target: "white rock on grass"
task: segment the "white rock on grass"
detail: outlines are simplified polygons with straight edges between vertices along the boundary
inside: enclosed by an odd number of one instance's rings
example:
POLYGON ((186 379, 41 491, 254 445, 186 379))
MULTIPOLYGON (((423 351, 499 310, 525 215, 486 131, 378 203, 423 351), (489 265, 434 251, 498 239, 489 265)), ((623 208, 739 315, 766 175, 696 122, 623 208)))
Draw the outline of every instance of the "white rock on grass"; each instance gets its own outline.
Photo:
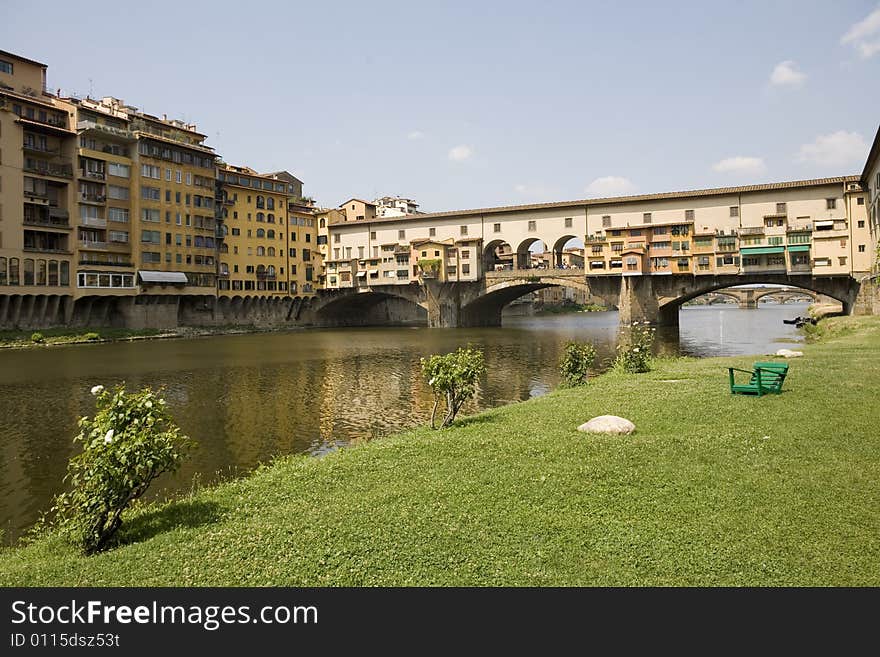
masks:
POLYGON ((777 356, 788 358, 802 357, 804 352, 800 351, 795 351, 787 349, 779 349, 776 353, 777 356))
POLYGON ((578 427, 579 431, 590 433, 623 434, 629 434, 635 431, 635 425, 627 419, 611 415, 604 415, 595 417, 578 427))

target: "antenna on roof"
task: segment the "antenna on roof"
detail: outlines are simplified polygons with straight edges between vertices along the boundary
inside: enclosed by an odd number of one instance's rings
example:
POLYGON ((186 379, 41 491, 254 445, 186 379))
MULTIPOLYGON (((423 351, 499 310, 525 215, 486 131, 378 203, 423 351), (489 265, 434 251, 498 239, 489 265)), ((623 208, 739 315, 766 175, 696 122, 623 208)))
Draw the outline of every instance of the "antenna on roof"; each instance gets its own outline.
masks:
POLYGON ((91 78, 89 78, 89 86, 90 90, 89 93, 89 97, 91 97, 94 95, 93 88, 93 79, 91 78))

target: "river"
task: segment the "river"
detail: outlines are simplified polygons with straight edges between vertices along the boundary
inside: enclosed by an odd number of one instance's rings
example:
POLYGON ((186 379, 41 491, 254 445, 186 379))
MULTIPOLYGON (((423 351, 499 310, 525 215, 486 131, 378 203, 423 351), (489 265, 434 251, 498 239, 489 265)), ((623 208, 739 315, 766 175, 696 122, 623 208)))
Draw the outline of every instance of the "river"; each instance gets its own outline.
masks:
MULTIPOLYGON (((506 318, 502 328, 458 329, 396 328, 312 330, 0 351, 0 526, 5 544, 12 542, 50 506, 51 497, 61 489, 78 417, 93 414, 94 400, 88 391, 95 385, 163 386, 171 411, 183 430, 198 441, 199 447, 178 473, 155 481, 153 495, 163 496, 189 490, 195 476, 203 485, 243 473, 279 454, 304 453, 319 455, 350 442, 376 437, 427 421, 431 407, 431 394, 420 376, 418 358, 470 344, 483 348, 488 372, 476 400, 466 412, 528 399, 551 390, 559 381, 557 365, 565 341, 585 340, 596 344, 599 362, 613 358, 618 332, 616 312, 506 318)), ((678 331, 658 330, 657 351, 704 357, 743 354, 764 354, 800 341, 799 332, 781 319, 807 314, 805 305, 765 305, 750 311, 731 305, 683 307, 678 331)))

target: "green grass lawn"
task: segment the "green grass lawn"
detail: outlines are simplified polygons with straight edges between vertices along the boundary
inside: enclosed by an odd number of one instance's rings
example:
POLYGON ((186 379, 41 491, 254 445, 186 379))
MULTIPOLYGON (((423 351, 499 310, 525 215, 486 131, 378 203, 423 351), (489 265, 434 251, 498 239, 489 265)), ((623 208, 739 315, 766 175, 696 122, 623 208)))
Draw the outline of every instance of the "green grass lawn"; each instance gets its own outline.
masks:
POLYGON ((80 557, 54 537, 0 553, 0 584, 7 585, 688 585, 880 585, 880 439, 877 391, 880 385, 880 318, 829 319, 822 342, 805 347, 806 357, 792 360, 783 395, 758 398, 729 395, 726 366, 748 366, 756 357, 662 361, 647 375, 601 375, 584 388, 559 390, 541 398, 482 413, 440 433, 423 428, 337 452, 324 458, 289 457, 244 479, 197 492, 187 499, 141 510, 124 527, 121 546, 94 557, 80 557), (630 437, 588 436, 575 431, 579 424, 599 414, 619 414, 636 422, 637 432, 630 437))

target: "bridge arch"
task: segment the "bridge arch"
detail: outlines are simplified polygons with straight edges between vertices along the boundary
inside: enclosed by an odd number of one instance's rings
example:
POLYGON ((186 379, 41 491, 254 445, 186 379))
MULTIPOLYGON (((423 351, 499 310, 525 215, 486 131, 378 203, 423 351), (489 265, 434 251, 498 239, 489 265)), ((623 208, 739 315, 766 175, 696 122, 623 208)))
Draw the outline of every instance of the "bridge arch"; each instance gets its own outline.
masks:
POLYGON ((389 289, 341 290, 337 293, 315 298, 310 304, 313 323, 319 326, 333 327, 338 326, 411 325, 424 325, 428 322, 427 311, 418 286, 409 285, 399 289, 392 289, 398 286, 384 286, 389 289))
POLYGON ((792 276, 785 274, 729 274, 710 277, 651 277, 651 294, 656 297, 659 311, 659 321, 664 324, 677 324, 678 310, 683 303, 709 292, 720 292, 726 288, 734 288, 745 285, 767 285, 798 288, 819 295, 825 295, 841 302, 845 315, 850 313, 859 289, 859 283, 851 277, 824 277, 792 276))

